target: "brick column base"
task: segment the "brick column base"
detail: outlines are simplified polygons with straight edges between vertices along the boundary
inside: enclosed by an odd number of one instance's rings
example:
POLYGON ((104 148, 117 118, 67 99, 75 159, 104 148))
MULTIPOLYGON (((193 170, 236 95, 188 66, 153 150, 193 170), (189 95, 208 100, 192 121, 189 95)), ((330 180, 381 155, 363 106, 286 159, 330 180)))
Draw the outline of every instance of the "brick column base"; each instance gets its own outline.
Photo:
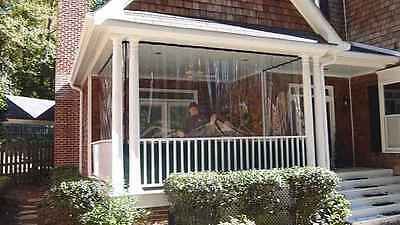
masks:
POLYGON ((167 206, 165 207, 152 208, 148 209, 151 213, 149 219, 149 225, 168 225, 169 215, 169 209, 167 206))

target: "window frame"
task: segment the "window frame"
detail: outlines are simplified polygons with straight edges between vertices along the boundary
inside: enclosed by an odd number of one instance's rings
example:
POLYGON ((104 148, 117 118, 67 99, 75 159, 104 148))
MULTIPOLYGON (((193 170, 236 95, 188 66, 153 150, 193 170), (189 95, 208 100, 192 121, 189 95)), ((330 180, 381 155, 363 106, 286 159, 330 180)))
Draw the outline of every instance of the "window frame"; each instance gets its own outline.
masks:
POLYGON ((385 91, 385 86, 393 84, 400 83, 400 79, 398 74, 381 74, 378 78, 379 103, 380 116, 381 130, 381 135, 382 153, 391 154, 393 154, 400 153, 400 147, 389 147, 388 144, 388 127, 386 126, 388 117, 389 118, 398 117, 400 117, 400 114, 398 114, 386 115, 385 91))
MULTIPOLYGON (((157 138, 166 138, 167 133, 171 126, 170 121, 170 114, 169 110, 171 106, 181 106, 185 105, 186 106, 193 102, 198 103, 198 90, 176 89, 170 89, 144 88, 140 88, 140 91, 154 91, 166 93, 173 93, 192 94, 193 98, 189 99, 180 99, 164 98, 166 99, 160 98, 140 98, 140 108, 143 106, 150 106, 154 105, 161 106, 161 118, 162 130, 163 136, 157 138)), ((146 138, 141 136, 140 139, 146 138)), ((154 137, 149 137, 152 138, 154 137)))

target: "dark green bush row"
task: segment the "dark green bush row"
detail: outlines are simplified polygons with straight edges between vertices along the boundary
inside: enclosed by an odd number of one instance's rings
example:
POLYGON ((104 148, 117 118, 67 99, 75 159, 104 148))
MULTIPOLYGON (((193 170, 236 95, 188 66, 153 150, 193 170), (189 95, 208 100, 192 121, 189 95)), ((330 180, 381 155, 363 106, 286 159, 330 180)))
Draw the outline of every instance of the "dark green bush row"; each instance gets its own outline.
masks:
POLYGON ((209 224, 217 224, 239 215, 246 215, 258 225, 268 224, 299 224, 303 225, 320 224, 340 225, 345 223, 345 218, 349 213, 349 204, 335 189, 340 179, 332 172, 319 168, 292 168, 290 169, 259 171, 247 171, 220 173, 209 172, 177 175, 171 176, 166 182, 165 189, 169 199, 172 204, 171 209, 175 212, 177 225, 185 225, 194 224, 198 225, 209 224))
POLYGON ((129 196, 117 197, 109 197, 109 187, 104 183, 98 180, 80 177, 76 168, 59 168, 54 170, 51 176, 52 186, 50 193, 50 199, 54 206, 68 211, 76 222, 76 224, 91 225, 134 225, 143 223, 146 216, 147 212, 141 209, 135 208, 135 199, 129 196))

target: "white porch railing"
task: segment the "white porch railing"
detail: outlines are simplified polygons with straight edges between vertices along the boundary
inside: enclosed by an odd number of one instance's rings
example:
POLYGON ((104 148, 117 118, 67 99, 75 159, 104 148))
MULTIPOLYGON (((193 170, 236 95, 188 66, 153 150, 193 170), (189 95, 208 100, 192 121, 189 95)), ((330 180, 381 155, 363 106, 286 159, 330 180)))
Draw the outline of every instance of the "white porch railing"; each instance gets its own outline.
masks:
POLYGON ((205 171, 231 171, 257 169, 285 168, 295 166, 306 166, 306 136, 275 136, 273 137, 221 137, 199 138, 170 138, 140 139, 140 146, 141 172, 141 183, 143 188, 162 187, 165 180, 172 173, 183 173, 205 171))

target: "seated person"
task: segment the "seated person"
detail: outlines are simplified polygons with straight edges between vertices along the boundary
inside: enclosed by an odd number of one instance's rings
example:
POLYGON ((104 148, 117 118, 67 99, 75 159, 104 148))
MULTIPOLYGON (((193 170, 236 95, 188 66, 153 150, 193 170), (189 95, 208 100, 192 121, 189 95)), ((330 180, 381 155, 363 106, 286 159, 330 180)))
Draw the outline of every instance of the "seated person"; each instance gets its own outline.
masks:
POLYGON ((177 136, 180 137, 202 136, 204 135, 195 131, 200 129, 198 128, 206 127, 204 126, 215 124, 216 119, 216 115, 214 114, 210 117, 209 121, 205 116, 201 115, 198 106, 198 104, 194 102, 191 102, 188 108, 189 116, 186 120, 185 123, 184 131, 177 131, 177 136), (193 134, 196 133, 198 134, 193 134))

